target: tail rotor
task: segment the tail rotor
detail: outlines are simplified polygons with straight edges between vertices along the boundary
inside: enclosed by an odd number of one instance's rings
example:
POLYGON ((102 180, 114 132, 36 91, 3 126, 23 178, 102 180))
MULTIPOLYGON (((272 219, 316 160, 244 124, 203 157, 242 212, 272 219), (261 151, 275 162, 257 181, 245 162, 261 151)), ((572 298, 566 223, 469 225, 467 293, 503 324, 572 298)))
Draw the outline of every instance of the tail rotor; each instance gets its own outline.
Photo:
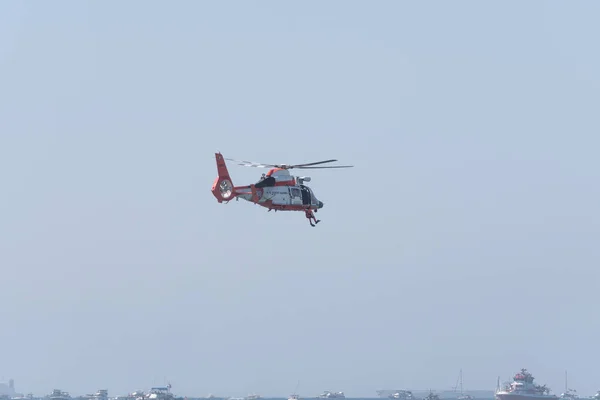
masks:
POLYGON ((219 203, 231 201, 229 200, 236 196, 235 187, 234 187, 230 176, 227 169, 224 159, 220 153, 215 153, 218 175, 213 184, 211 191, 219 203))

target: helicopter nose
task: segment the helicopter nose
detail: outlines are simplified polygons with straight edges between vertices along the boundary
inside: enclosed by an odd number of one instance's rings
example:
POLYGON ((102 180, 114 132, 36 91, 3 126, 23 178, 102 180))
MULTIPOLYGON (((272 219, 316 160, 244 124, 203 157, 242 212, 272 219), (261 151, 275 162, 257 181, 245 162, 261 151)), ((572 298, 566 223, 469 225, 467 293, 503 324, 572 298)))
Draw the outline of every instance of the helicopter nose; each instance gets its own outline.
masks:
POLYGON ((322 201, 319 201, 318 203, 318 207, 319 209, 323 208, 324 204, 322 201))

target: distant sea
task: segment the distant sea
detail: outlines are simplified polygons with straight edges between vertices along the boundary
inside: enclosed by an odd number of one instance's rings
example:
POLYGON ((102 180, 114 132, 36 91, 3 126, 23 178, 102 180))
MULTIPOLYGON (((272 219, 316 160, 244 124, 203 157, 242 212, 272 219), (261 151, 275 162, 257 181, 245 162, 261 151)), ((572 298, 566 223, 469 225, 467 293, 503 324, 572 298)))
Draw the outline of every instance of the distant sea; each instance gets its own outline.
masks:
MULTIPOLYGON (((345 400, 383 400, 387 398, 384 398, 375 396, 373 397, 352 397, 346 396, 345 400)), ((494 400, 493 392, 490 392, 490 395, 484 397, 480 396, 476 397, 472 395, 475 400, 494 400)), ((261 400, 288 400, 288 397, 261 397, 261 400)), ((454 400, 457 398, 454 396, 446 397, 441 393, 437 393, 439 395, 441 400, 454 400)), ((303 397, 300 393, 300 400, 323 400, 317 397, 303 397)), ((415 395, 416 400, 422 400, 426 395, 421 396, 421 395, 413 392, 415 395)), ((205 398, 196 398, 187 396, 187 400, 208 400, 205 398)), ((216 397, 212 400, 223 400, 236 399, 236 397, 228 398, 224 398, 216 397)), ((436 393, 436 391, 431 392, 436 393)))
MULTIPOLYGON (((486 391, 479 391, 479 396, 476 396, 472 393, 465 391, 465 394, 470 394, 473 398, 473 400, 494 400, 494 392, 490 390, 489 395, 482 396, 481 393, 486 391)), ((432 390, 433 393, 438 394, 441 400, 457 400, 457 395, 444 393, 444 391, 438 391, 432 390)), ((344 400, 390 400, 386 397, 352 397, 346 396, 344 400)), ((415 400, 423 400, 429 392, 419 391, 413 391, 413 395, 415 396, 415 400)), ((261 400, 288 400, 288 397, 261 397, 261 400)), ((211 400, 240 400, 243 398, 229 397, 219 398, 221 397, 215 397, 211 400)), ((300 400, 324 400, 317 397, 303 397, 300 393, 300 400)), ((187 396, 187 400, 208 400, 205 398, 196 398, 187 396)), ((581 396, 579 400, 593 400, 592 397, 585 396, 581 396)))

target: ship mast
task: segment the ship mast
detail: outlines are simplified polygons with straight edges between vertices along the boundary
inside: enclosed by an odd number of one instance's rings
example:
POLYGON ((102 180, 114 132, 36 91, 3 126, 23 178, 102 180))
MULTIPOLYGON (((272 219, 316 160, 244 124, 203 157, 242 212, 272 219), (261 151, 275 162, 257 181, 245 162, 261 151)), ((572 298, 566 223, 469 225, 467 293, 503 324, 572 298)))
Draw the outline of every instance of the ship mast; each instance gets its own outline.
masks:
POLYGON ((463 390, 462 373, 462 369, 460 369, 459 374, 459 376, 457 380, 457 384, 454 387, 454 391, 456 392, 460 387, 460 393, 461 397, 463 394, 463 390))

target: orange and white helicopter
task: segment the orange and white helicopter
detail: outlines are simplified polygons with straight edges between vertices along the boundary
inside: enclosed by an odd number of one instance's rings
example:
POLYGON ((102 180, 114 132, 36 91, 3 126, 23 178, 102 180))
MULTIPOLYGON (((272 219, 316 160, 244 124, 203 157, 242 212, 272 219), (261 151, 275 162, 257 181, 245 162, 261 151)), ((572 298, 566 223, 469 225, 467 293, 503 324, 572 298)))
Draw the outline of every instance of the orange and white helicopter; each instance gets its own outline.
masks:
POLYGON ((354 166, 314 166, 321 164, 333 162, 338 160, 328 160, 317 162, 293 165, 281 164, 265 164, 227 159, 243 166, 259 168, 271 168, 266 174, 262 174, 261 178, 257 183, 244 186, 233 186, 232 180, 228 172, 225 160, 220 153, 215 153, 218 175, 213 184, 211 191, 219 203, 228 202, 234 198, 238 200, 240 198, 259 205, 271 210, 292 211, 303 211, 312 227, 321 220, 317 220, 313 212, 316 212, 324 206, 323 202, 317 199, 312 190, 303 183, 308 182, 312 179, 306 176, 291 176, 289 169, 314 169, 349 168, 354 166))

